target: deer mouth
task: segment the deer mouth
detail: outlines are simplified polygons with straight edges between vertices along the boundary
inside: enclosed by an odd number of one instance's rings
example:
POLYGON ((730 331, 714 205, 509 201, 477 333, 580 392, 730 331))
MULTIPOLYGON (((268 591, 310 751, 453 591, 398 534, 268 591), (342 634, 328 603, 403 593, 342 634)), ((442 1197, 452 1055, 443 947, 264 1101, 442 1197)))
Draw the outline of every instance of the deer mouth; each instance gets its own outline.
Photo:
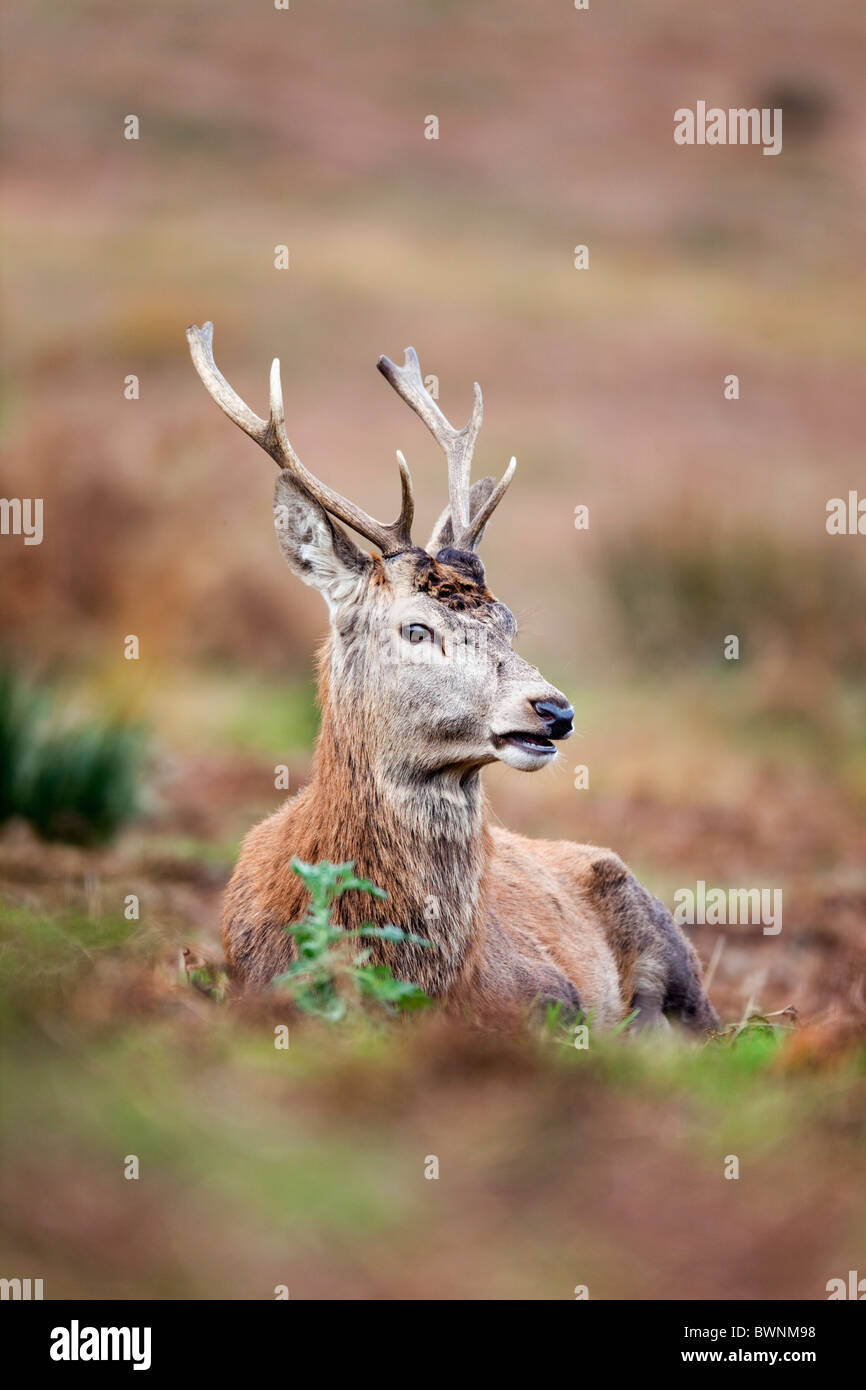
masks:
POLYGON ((550 738, 542 734, 519 732, 512 732, 501 736, 500 743, 510 745, 530 754, 541 757, 552 754, 556 752, 553 742, 550 738))

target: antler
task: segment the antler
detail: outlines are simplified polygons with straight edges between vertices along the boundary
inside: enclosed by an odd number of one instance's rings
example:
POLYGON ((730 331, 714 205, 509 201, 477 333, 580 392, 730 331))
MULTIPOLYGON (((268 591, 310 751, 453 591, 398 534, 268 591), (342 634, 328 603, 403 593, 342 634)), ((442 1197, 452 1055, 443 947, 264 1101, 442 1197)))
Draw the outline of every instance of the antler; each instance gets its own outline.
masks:
POLYGON ((328 487, 307 470, 295 453, 286 434, 279 362, 275 357, 270 371, 270 413, 267 421, 257 416, 234 391, 216 366, 213 355, 213 324, 207 321, 202 328, 192 325, 186 331, 193 363, 206 389, 225 414, 269 454, 280 469, 289 471, 326 511, 378 546, 384 556, 394 555, 412 547, 411 528, 414 512, 413 488, 408 468, 402 454, 397 451, 402 493, 400 516, 391 524, 380 522, 328 487))
POLYGON ((470 551, 475 549, 486 524, 511 482, 516 466, 516 459, 512 458, 504 475, 474 517, 470 518, 469 509, 471 464, 475 444, 482 422, 483 413, 482 394, 478 383, 474 383, 474 403, 469 422, 460 430, 452 426, 424 386, 418 358, 414 348, 406 347, 404 365, 399 367, 384 355, 379 358, 377 367, 400 396, 415 412, 427 426, 445 453, 448 467, 448 488, 455 548, 470 551))

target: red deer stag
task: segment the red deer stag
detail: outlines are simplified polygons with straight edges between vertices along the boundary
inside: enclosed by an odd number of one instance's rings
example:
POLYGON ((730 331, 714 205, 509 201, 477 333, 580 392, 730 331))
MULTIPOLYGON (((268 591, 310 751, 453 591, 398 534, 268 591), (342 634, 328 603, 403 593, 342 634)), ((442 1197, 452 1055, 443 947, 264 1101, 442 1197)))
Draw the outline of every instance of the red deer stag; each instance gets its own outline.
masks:
POLYGON ((697 954, 666 912, 610 850, 564 842, 533 841, 490 824, 479 773, 497 759, 522 772, 538 770, 557 756, 554 743, 572 733, 573 710, 566 697, 512 650, 515 618, 490 592, 476 548, 514 473, 514 459, 498 484, 490 477, 469 485, 473 449, 482 421, 482 396, 476 383, 472 414, 465 428, 454 429, 424 386, 416 353, 409 347, 402 367, 381 356, 377 368, 432 432, 447 457, 449 500, 425 549, 412 542, 413 489, 404 458, 398 453, 403 498, 398 520, 384 525, 318 480, 301 464, 286 435, 278 359, 271 366, 269 419, 256 417, 214 365, 211 324, 187 330, 193 362, 207 390, 226 415, 270 455, 279 468, 274 511, 278 543, 291 570, 322 593, 330 612, 330 633, 319 657, 321 724, 310 783, 247 835, 224 901, 223 941, 235 983, 259 989, 289 966, 294 948, 285 926, 301 919, 307 890, 290 866, 294 855, 307 862, 354 860, 359 872, 388 891, 387 902, 347 892, 334 908, 344 927, 390 922, 430 943, 376 941, 379 960, 444 1004, 490 1027, 516 1009, 554 1000, 606 1027, 635 1012, 642 1025, 676 1017, 696 1032, 715 1029, 719 1021, 704 992, 697 954), (334 519, 374 544, 380 554, 363 551, 334 519))

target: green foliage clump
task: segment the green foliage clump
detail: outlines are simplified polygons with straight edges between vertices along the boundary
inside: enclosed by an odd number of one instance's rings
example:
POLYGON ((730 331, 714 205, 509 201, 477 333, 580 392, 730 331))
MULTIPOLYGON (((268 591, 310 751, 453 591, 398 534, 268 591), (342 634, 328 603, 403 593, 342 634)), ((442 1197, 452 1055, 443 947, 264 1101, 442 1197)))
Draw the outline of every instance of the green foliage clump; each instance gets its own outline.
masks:
POLYGON ((354 861, 336 865, 326 861, 311 866, 295 858, 292 862, 293 871, 301 877, 310 892, 310 902, 305 919, 286 928, 296 943, 297 958, 286 972, 274 978, 273 987, 286 990, 301 1011, 335 1023, 346 1017, 352 1004, 371 1005, 387 1012, 418 1010, 433 1002, 418 986, 396 978, 385 963, 371 963, 371 948, 363 946, 363 941, 374 939, 428 946, 427 940, 390 925, 379 927, 369 923, 352 932, 331 921, 331 909, 337 898, 347 891, 359 891, 384 900, 386 892, 354 874, 354 861))
POLYGON ((86 723, 49 723, 47 716, 51 704, 46 692, 28 685, 7 666, 0 667, 0 822, 18 814, 28 821, 43 839, 86 845, 107 841, 138 812, 140 803, 140 775, 144 741, 141 729, 111 719, 94 719, 86 723))
POLYGON ((87 845, 107 841, 136 813, 139 803, 139 766, 141 751, 141 735, 139 730, 122 725, 107 723, 94 723, 50 733, 42 740, 30 775, 26 782, 21 810, 42 838, 87 845))
POLYGON ((5 665, 0 665, 0 823, 19 812, 27 764, 34 748, 39 716, 39 709, 36 694, 5 665))

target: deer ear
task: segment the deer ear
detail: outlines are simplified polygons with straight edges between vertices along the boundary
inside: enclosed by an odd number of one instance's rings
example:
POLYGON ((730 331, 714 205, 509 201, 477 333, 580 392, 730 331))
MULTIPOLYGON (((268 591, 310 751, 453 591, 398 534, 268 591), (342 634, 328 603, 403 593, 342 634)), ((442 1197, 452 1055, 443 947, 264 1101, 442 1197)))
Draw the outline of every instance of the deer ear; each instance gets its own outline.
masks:
MULTIPOLYGON (((454 536, 450 505, 444 510, 438 519, 426 547, 427 552, 435 557, 441 549, 453 547, 454 536)), ((496 484, 496 478, 487 477, 474 483, 470 489, 469 500, 470 519, 475 516, 488 499, 496 484)), ((485 527, 479 535, 476 545, 480 543, 485 527)))
POLYGON ((371 557, 363 551, 333 522, 319 503, 313 499, 289 471, 282 471, 277 479, 274 504, 274 523, 280 549, 288 565, 300 579, 321 591, 331 612, 352 595, 371 565, 371 557))

